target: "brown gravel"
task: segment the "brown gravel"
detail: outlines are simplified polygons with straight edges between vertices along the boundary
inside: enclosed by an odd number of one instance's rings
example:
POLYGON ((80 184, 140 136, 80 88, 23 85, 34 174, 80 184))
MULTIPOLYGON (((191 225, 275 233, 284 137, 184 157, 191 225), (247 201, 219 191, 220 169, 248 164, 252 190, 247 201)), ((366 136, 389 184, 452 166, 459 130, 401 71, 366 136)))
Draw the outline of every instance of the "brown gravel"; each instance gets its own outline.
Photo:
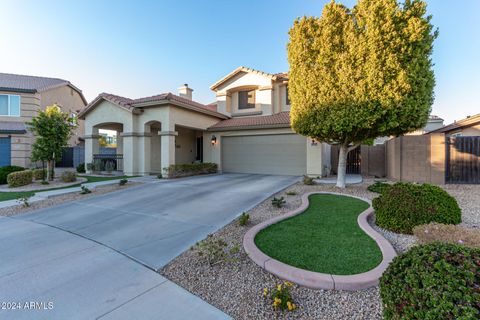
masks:
MULTIPOLYGON (((268 199, 249 211, 250 221, 247 226, 241 228, 236 220, 215 233, 215 236, 225 239, 230 247, 238 245, 241 249, 232 262, 218 264, 211 267, 198 256, 195 251, 189 250, 185 252, 159 271, 164 276, 185 288, 236 319, 381 319, 382 310, 378 287, 356 292, 321 290, 312 290, 294 285, 292 289, 292 295, 299 308, 293 312, 285 312, 275 311, 261 293, 264 287, 272 288, 282 281, 265 271, 252 262, 243 250, 242 243, 243 236, 250 227, 274 216, 281 215, 299 206, 301 193, 315 190, 341 192, 336 187, 328 185, 307 186, 298 183, 275 195, 285 197, 287 202, 284 208, 274 209, 268 199), (297 195, 286 196, 286 191, 295 191, 297 195)), ((464 213, 464 224, 473 227, 479 225, 480 186, 451 186, 444 187, 450 193, 457 198, 464 213)), ((416 242, 416 237, 392 233, 375 226, 371 220, 372 225, 390 241, 398 252, 404 252, 416 242)), ((343 193, 372 199, 378 195, 365 189, 373 181, 370 179, 359 185, 349 186, 343 193)))
POLYGON ((21 204, 12 207, 4 208, 0 208, 0 216, 11 216, 45 208, 56 205, 66 202, 70 201, 74 201, 84 199, 89 197, 103 194, 135 186, 141 184, 136 182, 129 182, 123 186, 119 186, 117 183, 103 186, 98 186, 94 189, 91 189, 92 193, 88 194, 84 194, 76 193, 66 194, 57 196, 43 200, 31 203, 29 207, 25 207, 21 204))

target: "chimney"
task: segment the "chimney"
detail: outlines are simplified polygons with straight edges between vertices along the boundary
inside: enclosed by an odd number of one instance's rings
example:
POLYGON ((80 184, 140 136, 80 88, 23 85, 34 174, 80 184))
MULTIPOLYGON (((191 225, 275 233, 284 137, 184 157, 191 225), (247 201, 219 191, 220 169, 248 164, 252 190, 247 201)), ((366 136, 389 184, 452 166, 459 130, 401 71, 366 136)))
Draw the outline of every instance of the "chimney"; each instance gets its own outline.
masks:
POLYGON ((188 85, 189 84, 184 84, 182 87, 178 88, 178 90, 179 96, 180 96, 187 99, 192 100, 192 95, 193 89, 189 88, 188 85))

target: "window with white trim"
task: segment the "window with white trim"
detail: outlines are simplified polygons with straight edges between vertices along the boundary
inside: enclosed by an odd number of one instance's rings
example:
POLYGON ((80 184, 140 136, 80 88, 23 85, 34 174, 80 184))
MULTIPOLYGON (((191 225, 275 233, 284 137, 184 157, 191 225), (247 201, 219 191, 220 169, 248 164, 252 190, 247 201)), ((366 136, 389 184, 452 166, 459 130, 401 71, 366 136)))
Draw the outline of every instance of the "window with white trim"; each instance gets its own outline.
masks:
POLYGON ((21 100, 20 96, 16 95, 12 95, 0 94, 0 116, 20 116, 20 108, 21 100))
POLYGON ((238 109, 248 109, 255 108, 255 90, 251 90, 249 91, 239 91, 238 94, 238 109))

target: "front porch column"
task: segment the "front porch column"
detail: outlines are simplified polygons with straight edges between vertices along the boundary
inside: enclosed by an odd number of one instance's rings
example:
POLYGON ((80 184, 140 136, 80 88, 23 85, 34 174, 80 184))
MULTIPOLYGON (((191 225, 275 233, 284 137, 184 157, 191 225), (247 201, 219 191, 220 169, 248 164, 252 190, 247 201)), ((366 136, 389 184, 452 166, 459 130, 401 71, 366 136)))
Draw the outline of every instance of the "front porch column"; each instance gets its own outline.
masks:
MULTIPOLYGON (((116 131, 116 154, 121 155, 123 155, 123 137, 121 137, 121 133, 120 131, 116 131)), ((119 171, 123 171, 124 168, 123 163, 123 158, 121 161, 117 161, 117 170, 119 171)))
POLYGON ((139 165, 138 145, 137 147, 138 139, 137 134, 130 132, 125 132, 121 134, 123 145, 123 173, 126 175, 135 175, 139 174, 139 165))
POLYGON ((151 133, 147 132, 144 132, 139 134, 138 142, 139 144, 139 149, 138 154, 140 167, 139 170, 141 175, 149 175, 151 171, 151 133))
POLYGON ((95 154, 99 154, 100 150, 100 146, 99 141, 100 136, 98 133, 98 129, 94 128, 92 128, 92 133, 84 136, 85 142, 85 160, 84 158, 85 167, 86 171, 87 169, 86 167, 88 163, 93 163, 93 157, 95 154))
POLYGON ((175 164, 175 139, 179 132, 173 131, 159 131, 159 136, 161 136, 161 162, 162 172, 163 174, 163 169, 168 167, 173 164, 175 164))

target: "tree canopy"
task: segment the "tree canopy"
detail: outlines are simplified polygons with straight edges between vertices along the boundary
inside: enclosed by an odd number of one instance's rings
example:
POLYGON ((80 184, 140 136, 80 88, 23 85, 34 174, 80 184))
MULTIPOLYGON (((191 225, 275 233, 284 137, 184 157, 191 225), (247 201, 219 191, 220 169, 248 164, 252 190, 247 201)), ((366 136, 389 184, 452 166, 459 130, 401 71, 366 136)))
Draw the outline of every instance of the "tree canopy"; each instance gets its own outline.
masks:
POLYGON ((61 159, 62 149, 68 145, 68 141, 71 136, 74 123, 68 113, 63 113, 57 105, 47 106, 46 111, 39 111, 38 115, 29 122, 30 130, 36 137, 36 139, 32 147, 31 161, 47 161, 49 165, 49 179, 53 179, 53 175, 51 174, 53 167, 53 162, 61 159))
POLYGON ((437 32, 430 23, 431 17, 426 15, 426 2, 419 0, 407 0, 401 5, 395 0, 359 0, 352 10, 333 0, 323 8, 321 17, 305 17, 297 19, 289 32, 290 40, 288 44, 289 78, 289 93, 291 104, 291 124, 294 131, 320 141, 339 145, 344 152, 352 145, 381 136, 400 135, 422 127, 426 124, 434 98, 433 89, 435 84, 431 55, 437 32))

